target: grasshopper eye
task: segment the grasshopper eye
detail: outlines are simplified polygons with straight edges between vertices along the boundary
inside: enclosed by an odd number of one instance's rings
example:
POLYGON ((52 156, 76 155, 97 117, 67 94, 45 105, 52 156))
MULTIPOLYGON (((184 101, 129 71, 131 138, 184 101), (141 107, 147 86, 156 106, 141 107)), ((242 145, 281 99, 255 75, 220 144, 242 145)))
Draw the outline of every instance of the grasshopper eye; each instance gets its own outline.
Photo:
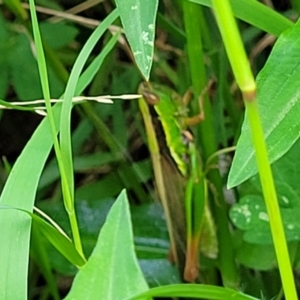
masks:
POLYGON ((159 97, 155 94, 149 91, 143 91, 143 93, 142 93, 144 98, 149 105, 156 105, 159 101, 159 97))
POLYGON ((146 102, 150 105, 154 105, 158 104, 159 100, 159 98, 152 90, 150 83, 146 82, 142 82, 139 87, 139 93, 142 94, 142 95, 146 102))

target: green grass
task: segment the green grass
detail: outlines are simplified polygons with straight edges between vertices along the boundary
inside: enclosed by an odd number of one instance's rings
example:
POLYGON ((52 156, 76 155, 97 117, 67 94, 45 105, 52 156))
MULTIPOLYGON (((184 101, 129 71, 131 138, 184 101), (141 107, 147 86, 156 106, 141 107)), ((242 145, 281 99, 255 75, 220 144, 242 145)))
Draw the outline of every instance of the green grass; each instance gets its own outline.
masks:
MULTIPOLYGON (((220 299, 297 299, 293 270, 299 270, 299 211, 299 160, 298 49, 299 22, 295 24, 285 16, 298 12, 296 3, 283 15, 253 0, 233 1, 174 1, 171 7, 167 2, 121 1, 106 6, 101 4, 93 9, 103 20, 96 28, 88 29, 68 23, 52 24, 36 13, 34 0, 30 0, 30 14, 16 0, 0 6, 0 49, 4 54, 0 59, 0 119, 5 133, 13 125, 5 125, 7 110, 15 109, 20 114, 28 113, 28 125, 35 116, 37 103, 29 104, 30 100, 42 99, 47 116, 43 117, 17 158, 10 155, 8 146, 2 147, 7 154, 0 169, 0 179, 3 184, 0 200, 1 255, 0 260, 0 299, 150 299, 154 297, 174 297, 220 299), (202 249, 209 244, 202 233, 198 255, 200 259, 199 276, 193 284, 183 283, 184 254, 178 256, 175 265, 168 260, 169 243, 165 215, 176 246, 184 253, 185 245, 184 225, 173 229, 175 206, 168 212, 170 195, 175 195, 182 203, 186 185, 171 157, 164 140, 164 133, 155 114, 144 125, 135 96, 123 96, 137 94, 137 85, 145 79, 165 86, 182 96, 190 88, 194 95, 188 106, 190 117, 204 110, 205 120, 190 128, 209 188, 208 199, 212 214, 209 221, 216 230, 218 245, 217 258, 202 249), (157 138, 155 154, 161 161, 161 173, 170 175, 154 177, 146 138, 155 131, 157 138), (265 32, 279 37, 275 44, 257 54, 251 67, 247 58, 265 32), (121 96, 111 104, 89 102, 87 98, 110 94, 121 96), (156 187, 163 188, 165 196, 163 208, 157 201, 156 187), (64 290, 61 285, 67 277, 76 278, 64 290), (211 78, 217 83, 211 90, 204 92, 211 78), (229 153, 233 146, 237 146, 234 157, 229 153), (207 6, 215 9, 216 21, 207 6), (199 107, 199 97, 203 97, 203 107, 199 107), (235 25, 230 4, 239 26, 235 25), (61 102, 53 104, 53 99, 60 98, 61 102), (112 36, 111 25, 117 29, 112 36), (83 96, 78 104, 73 100, 83 96), (232 167, 225 163, 232 160, 232 167)), ((49 1, 48 7, 65 9, 62 4, 49 1)), ((140 99, 140 107, 147 109, 146 104, 140 99)))

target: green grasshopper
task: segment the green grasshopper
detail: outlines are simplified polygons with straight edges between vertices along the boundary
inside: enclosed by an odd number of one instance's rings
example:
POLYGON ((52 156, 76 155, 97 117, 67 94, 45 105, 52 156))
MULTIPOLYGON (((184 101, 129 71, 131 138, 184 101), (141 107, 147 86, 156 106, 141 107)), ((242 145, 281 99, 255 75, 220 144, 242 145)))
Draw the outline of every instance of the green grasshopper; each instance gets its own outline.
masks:
MULTIPOLYGON (((203 239, 203 231, 207 231, 208 227, 213 227, 212 219, 207 204, 207 182, 202 168, 202 164, 191 133, 187 130, 189 126, 202 121, 204 117, 203 111, 201 108, 202 113, 193 117, 188 117, 188 112, 187 105, 192 94, 188 91, 183 98, 169 89, 158 85, 151 85, 148 83, 142 83, 139 88, 139 93, 145 98, 139 100, 139 104, 145 123, 148 141, 154 169, 155 177, 158 193, 165 211, 171 244, 171 249, 174 256, 174 260, 180 265, 182 253, 184 253, 185 258, 183 270, 185 281, 194 282, 198 275, 199 261, 198 263, 200 238, 203 239), (167 174, 163 174, 167 168, 164 157, 161 153, 158 145, 154 128, 151 121, 151 116, 146 102, 154 106, 154 108, 161 122, 166 139, 166 143, 180 173, 184 180, 178 180, 178 176, 173 181, 169 178, 174 178, 174 167, 171 167, 171 171, 167 174), (178 239, 183 240, 185 245, 178 243, 178 239), (185 216, 181 217, 181 211, 185 211, 185 216), (184 229, 176 230, 178 226, 184 227, 184 229), (169 190, 173 190, 170 196, 169 190), (185 233, 185 237, 179 236, 185 233), (182 205, 178 205, 178 200, 182 205), (182 223, 178 224, 182 218, 182 223), (183 192, 179 189, 182 188, 183 192)), ((209 247, 204 251, 210 256, 216 257, 216 241, 214 229, 212 231, 213 241, 209 247)))

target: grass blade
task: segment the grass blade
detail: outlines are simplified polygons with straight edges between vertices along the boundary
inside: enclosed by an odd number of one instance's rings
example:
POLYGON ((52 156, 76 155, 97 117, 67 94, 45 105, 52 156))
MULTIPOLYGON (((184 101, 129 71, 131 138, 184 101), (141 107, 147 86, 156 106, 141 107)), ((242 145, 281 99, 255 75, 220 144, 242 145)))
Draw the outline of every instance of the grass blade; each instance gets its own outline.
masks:
MULTIPOLYGON (((230 2, 234 15, 238 18, 273 35, 278 36, 284 31, 292 26, 293 22, 288 19, 275 11, 257 1, 253 0, 230 0, 230 2)), ((189 1, 207 6, 212 7, 212 0, 189 0, 189 1)))
MULTIPOLYGON (((1 251, 0 262, 0 299, 26 299, 27 295, 27 279, 29 248, 29 244, 31 225, 31 218, 23 213, 15 211, 0 211, 0 224, 1 232, 0 247, 1 251)), ((32 137, 15 163, 1 195, 0 203, 24 209, 28 211, 32 211, 34 201, 37 187, 44 165, 52 147, 53 143, 48 119, 44 119, 32 137)), ((54 115, 56 124, 58 124, 60 109, 60 104, 54 108, 54 115)))
POLYGON ((237 300, 259 300, 259 299, 242 293, 238 291, 228 288, 207 285, 197 284, 178 284, 174 285, 170 285, 157 287, 136 296, 125 299, 128 300, 134 300, 143 299, 147 296, 156 297, 186 297, 200 299, 225 300, 223 299, 230 300, 232 299, 237 300))

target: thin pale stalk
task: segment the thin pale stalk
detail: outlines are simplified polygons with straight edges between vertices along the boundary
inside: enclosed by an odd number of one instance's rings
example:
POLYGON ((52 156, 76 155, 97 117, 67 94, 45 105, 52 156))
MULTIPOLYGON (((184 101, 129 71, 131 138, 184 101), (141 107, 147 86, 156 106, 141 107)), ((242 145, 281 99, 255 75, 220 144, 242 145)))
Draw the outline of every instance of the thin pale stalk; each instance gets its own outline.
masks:
POLYGON ((168 229, 170 240, 171 245, 172 253, 175 257, 174 258, 177 263, 178 261, 177 252, 175 248, 176 243, 175 242, 170 212, 168 205, 167 195, 166 193, 160 156, 160 152, 156 135, 148 105, 143 98, 138 100, 140 110, 144 121, 146 132, 149 145, 148 145, 150 153, 154 171, 154 175, 158 193, 166 216, 167 227, 168 229))

